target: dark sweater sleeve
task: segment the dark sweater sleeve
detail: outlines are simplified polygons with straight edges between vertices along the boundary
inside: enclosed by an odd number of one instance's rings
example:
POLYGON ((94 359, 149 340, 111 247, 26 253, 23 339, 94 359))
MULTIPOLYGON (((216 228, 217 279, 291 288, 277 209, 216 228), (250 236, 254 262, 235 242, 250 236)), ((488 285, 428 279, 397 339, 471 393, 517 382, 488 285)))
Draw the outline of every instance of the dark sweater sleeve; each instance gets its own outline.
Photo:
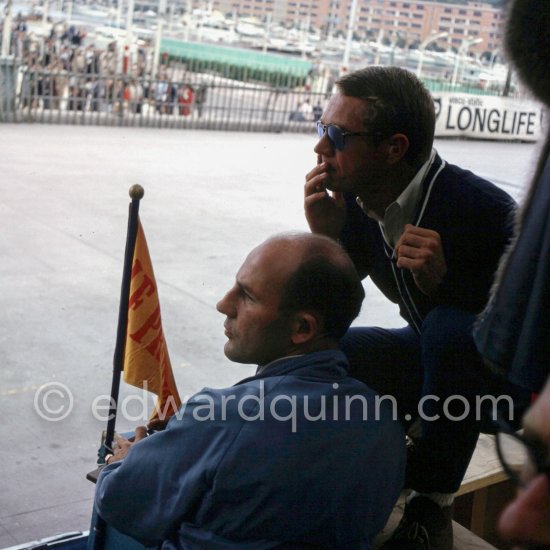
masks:
POLYGON ((441 218, 439 222, 445 230, 441 236, 448 271, 434 298, 438 305, 449 305, 477 313, 485 306, 500 258, 512 238, 516 205, 512 198, 503 191, 465 171, 462 179, 463 191, 452 195, 460 197, 458 201, 450 201, 442 196, 440 210, 436 215, 441 218), (477 179, 477 185, 468 185, 468 179, 477 179))

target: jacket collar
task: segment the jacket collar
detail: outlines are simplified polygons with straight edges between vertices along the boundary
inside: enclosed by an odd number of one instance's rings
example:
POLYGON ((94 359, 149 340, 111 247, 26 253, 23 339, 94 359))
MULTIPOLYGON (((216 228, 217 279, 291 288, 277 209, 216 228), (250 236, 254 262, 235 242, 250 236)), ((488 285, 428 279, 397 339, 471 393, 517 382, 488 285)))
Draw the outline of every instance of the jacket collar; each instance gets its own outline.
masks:
POLYGON ((255 375, 242 380, 234 385, 239 385, 257 379, 262 379, 291 374, 310 377, 334 380, 338 380, 347 376, 347 372, 349 367, 347 359, 343 352, 335 349, 309 353, 303 355, 284 357, 276 360, 258 369, 255 375))

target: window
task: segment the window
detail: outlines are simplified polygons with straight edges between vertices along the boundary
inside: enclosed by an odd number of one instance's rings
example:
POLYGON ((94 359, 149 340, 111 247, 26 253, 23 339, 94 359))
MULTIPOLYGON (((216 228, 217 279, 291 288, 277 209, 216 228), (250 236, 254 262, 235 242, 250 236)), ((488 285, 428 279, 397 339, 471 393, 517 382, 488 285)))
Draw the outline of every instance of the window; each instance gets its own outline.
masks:
POLYGON ((416 23, 412 23, 412 28, 420 28, 423 26, 420 24, 416 23))
POLYGON ((422 4, 417 4, 416 7, 417 10, 424 10, 424 5, 422 4))
POLYGON ((450 8, 444 8, 444 13, 452 13, 452 9, 450 8))
POLYGON ((479 11, 474 11, 473 14, 474 17, 481 17, 482 15, 483 14, 479 11))
POLYGON ((442 17, 439 19, 443 22, 450 22, 451 20, 451 18, 449 17, 442 17))

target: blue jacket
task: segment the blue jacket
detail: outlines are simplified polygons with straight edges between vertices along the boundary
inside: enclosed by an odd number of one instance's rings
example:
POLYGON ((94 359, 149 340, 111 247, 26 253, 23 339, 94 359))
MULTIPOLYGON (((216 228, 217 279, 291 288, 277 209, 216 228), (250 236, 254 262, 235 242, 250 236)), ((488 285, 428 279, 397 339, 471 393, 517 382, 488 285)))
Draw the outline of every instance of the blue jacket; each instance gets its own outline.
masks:
POLYGON ((110 525, 146 544, 164 543, 163 548, 194 549, 238 549, 303 548, 308 544, 327 549, 369 549, 372 538, 383 528, 402 487, 405 460, 404 437, 399 421, 393 420, 392 407, 361 382, 347 376, 347 361, 341 352, 333 350, 277 360, 263 372, 224 389, 206 389, 192 397, 169 423, 166 430, 153 435, 133 446, 124 461, 106 466, 98 481, 95 503, 99 513, 110 525))
POLYGON ((541 160, 544 164, 539 178, 533 188, 523 218, 521 229, 504 266, 498 288, 489 305, 483 313, 474 333, 474 338, 480 352, 501 371, 507 373, 510 381, 522 387, 535 392, 541 391, 550 373, 550 164, 550 140, 546 147, 547 157, 541 160))
POLYGON ((414 225, 436 231, 440 234, 448 271, 435 295, 430 297, 421 292, 416 285, 409 270, 397 268, 391 260, 393 250, 385 243, 378 222, 368 217, 357 204, 354 195, 346 194, 347 220, 341 236, 341 241, 353 260, 361 277, 369 276, 386 297, 399 305, 401 316, 418 332, 427 313, 437 306, 450 306, 475 313, 479 312, 486 303, 498 262, 513 233, 513 217, 516 204, 509 195, 491 183, 470 172, 449 164, 436 155, 434 162, 424 179, 422 199, 416 215, 414 225))

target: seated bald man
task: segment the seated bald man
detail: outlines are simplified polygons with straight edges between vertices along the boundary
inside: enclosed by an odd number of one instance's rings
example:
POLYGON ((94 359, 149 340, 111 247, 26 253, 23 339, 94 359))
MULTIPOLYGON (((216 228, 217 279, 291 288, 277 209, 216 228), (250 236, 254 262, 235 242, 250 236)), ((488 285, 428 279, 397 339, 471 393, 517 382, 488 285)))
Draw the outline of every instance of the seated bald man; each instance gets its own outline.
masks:
POLYGON ((259 365, 255 374, 226 389, 204 389, 185 403, 164 430, 144 439, 140 429, 135 444, 126 443, 110 460, 98 479, 95 503, 98 513, 112 526, 147 545, 162 545, 162 549, 370 549, 372 539, 383 527, 397 499, 403 480, 405 459, 404 436, 391 404, 360 382, 347 376, 347 361, 337 344, 361 309, 364 292, 352 262, 340 245, 326 237, 304 233, 272 237, 252 251, 239 270, 233 285, 216 307, 225 317, 225 355, 234 362, 259 365))

